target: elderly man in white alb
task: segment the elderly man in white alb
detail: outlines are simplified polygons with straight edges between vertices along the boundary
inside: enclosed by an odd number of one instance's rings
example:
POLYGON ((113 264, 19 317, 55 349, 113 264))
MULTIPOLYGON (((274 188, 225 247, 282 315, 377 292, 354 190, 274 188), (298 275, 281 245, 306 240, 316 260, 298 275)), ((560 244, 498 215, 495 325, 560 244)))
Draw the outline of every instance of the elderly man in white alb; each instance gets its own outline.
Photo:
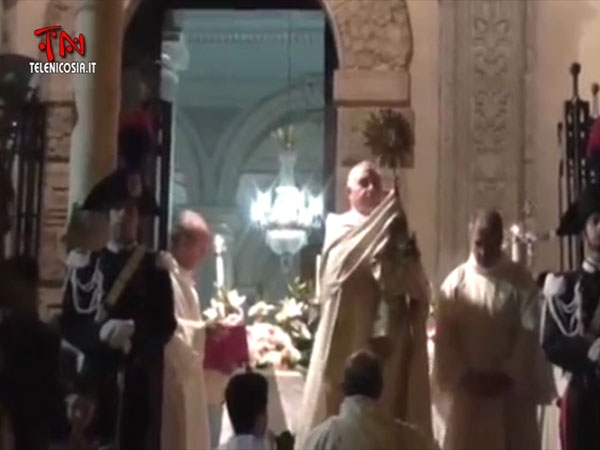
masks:
POLYGON ((207 225, 201 216, 191 211, 183 211, 172 235, 172 253, 161 253, 162 263, 170 272, 173 287, 175 315, 177 322, 177 330, 165 348, 163 388, 163 411, 161 441, 163 450, 184 449, 210 449, 210 436, 203 364, 205 337, 206 329, 202 320, 198 296, 194 284, 194 272, 212 249, 211 234, 207 225))
POLYGON ((297 436, 296 449, 304 450, 308 433, 327 418, 337 414, 343 401, 342 381, 346 360, 353 352, 369 347, 383 359, 384 390, 379 400, 383 413, 392 418, 397 418, 418 425, 427 436, 431 435, 431 422, 425 339, 424 317, 421 312, 426 311, 428 299, 427 285, 417 251, 402 256, 403 264, 397 264, 393 258, 388 260, 388 255, 398 256, 396 244, 404 243, 412 249, 407 222, 397 190, 385 195, 377 168, 367 160, 353 167, 348 176, 347 187, 350 210, 342 214, 332 214, 327 217, 320 284, 321 318, 315 338, 299 422, 296 426, 297 436))

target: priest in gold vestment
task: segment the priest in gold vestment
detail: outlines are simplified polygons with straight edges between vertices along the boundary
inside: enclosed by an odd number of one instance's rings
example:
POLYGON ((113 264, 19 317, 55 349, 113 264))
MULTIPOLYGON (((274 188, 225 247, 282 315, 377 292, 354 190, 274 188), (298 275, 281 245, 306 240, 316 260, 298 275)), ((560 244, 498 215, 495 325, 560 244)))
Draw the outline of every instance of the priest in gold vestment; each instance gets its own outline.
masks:
POLYGON ((351 211, 333 218, 328 218, 320 282, 321 318, 314 343, 297 432, 296 449, 302 449, 308 432, 328 418, 338 413, 344 396, 341 387, 345 363, 348 357, 356 351, 370 347, 384 355, 384 391, 381 396, 380 406, 389 417, 401 419, 420 428, 427 436, 431 436, 431 418, 425 324, 428 308, 428 283, 421 265, 416 245, 409 235, 407 223, 397 188, 383 199, 380 176, 372 164, 363 162, 351 170, 348 181, 348 189, 351 211))

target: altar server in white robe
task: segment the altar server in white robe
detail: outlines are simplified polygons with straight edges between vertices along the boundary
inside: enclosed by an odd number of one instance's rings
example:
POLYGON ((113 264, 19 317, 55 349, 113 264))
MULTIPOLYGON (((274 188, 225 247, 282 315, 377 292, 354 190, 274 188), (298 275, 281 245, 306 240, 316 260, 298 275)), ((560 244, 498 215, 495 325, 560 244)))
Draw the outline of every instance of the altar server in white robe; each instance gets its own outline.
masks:
POLYGON ((415 427, 388 417, 382 411, 378 403, 379 398, 383 390, 383 374, 381 364, 373 353, 366 351, 358 351, 349 358, 344 374, 343 389, 345 397, 338 415, 330 418, 315 428, 309 435, 304 446, 304 450, 433 450, 437 448, 433 440, 429 439, 415 427))
POLYGON ((169 270, 173 287, 175 315, 177 322, 177 329, 165 349, 164 365, 162 430, 161 437, 163 450, 179 449, 184 450, 210 449, 210 439, 203 362, 206 328, 201 316, 199 301, 194 280, 194 272, 211 250, 212 246, 211 234, 207 225, 201 216, 191 211, 183 211, 172 237, 172 253, 161 253, 162 264, 169 270))
POLYGON ((384 358, 384 391, 379 402, 388 417, 399 418, 417 426, 427 435, 431 435, 431 415, 426 348, 425 320, 429 297, 428 285, 414 240, 410 239, 407 220, 396 189, 386 196, 382 188, 382 180, 375 166, 369 162, 361 162, 350 171, 347 187, 350 209, 346 214, 328 216, 320 280, 321 317, 313 348, 299 420, 295 427, 297 434, 296 449, 304 450, 304 440, 310 430, 328 418, 338 413, 343 399, 341 386, 346 359, 354 352, 369 347, 384 358))
POLYGON ((544 358, 538 338, 540 299, 534 280, 525 268, 511 261, 502 253, 503 227, 501 215, 495 211, 479 211, 471 225, 471 257, 448 275, 442 286, 438 306, 436 342, 434 361, 434 378, 441 395, 447 402, 446 432, 443 444, 444 450, 534 450, 540 448, 540 431, 536 416, 536 407, 550 402, 555 394, 551 368, 544 358))

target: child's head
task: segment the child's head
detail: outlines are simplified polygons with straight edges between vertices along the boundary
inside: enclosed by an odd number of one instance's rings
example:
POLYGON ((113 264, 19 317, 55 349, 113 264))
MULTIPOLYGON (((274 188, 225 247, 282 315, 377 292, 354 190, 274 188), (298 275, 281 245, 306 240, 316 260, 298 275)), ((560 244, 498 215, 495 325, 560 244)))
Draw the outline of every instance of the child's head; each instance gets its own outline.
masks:
POLYGON ((232 377, 227 386, 225 393, 226 404, 228 412, 234 431, 236 435, 245 434, 262 435, 266 432, 267 424, 268 382, 266 378, 258 373, 250 372, 239 374, 232 377))

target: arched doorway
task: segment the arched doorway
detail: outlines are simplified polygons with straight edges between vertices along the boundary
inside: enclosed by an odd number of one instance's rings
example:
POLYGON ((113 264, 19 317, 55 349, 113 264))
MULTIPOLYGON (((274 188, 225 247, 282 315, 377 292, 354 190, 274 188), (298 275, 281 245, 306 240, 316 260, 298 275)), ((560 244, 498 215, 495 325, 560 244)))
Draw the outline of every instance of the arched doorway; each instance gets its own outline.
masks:
MULTIPOLYGON (((335 165, 335 108, 333 104, 333 75, 337 62, 332 30, 318 1, 255 1, 249 9, 248 3, 234 0, 226 2, 202 2, 174 1, 161 5, 151 0, 142 2, 130 23, 124 48, 124 110, 134 108, 140 101, 153 95, 173 96, 175 116, 173 128, 174 169, 172 186, 173 214, 184 208, 196 210, 205 216, 216 231, 228 235, 231 285, 251 296, 275 300, 287 294, 287 280, 296 275, 313 276, 315 257, 320 251, 321 241, 318 235, 298 258, 294 274, 282 275, 278 257, 270 251, 261 235, 249 222, 249 203, 255 186, 266 187, 275 180, 278 170, 278 152, 269 136, 278 126, 293 124, 302 134, 297 173, 299 183, 310 185, 313 191, 326 189, 329 210, 333 204, 335 183, 332 177, 335 165), (166 77, 153 62, 170 51, 169 60, 186 60, 187 68, 166 77), (148 36, 147 29, 158 25, 159 17, 163 32, 161 43, 148 36), (288 55, 293 61, 293 76, 287 80, 283 76, 288 55), (179 85, 171 94, 165 92, 165 85, 174 81, 179 85), (292 49, 293 56, 285 54, 286 46, 292 49)), ((213 292, 214 266, 209 260, 202 272, 199 285, 202 297, 206 302, 213 292)))

